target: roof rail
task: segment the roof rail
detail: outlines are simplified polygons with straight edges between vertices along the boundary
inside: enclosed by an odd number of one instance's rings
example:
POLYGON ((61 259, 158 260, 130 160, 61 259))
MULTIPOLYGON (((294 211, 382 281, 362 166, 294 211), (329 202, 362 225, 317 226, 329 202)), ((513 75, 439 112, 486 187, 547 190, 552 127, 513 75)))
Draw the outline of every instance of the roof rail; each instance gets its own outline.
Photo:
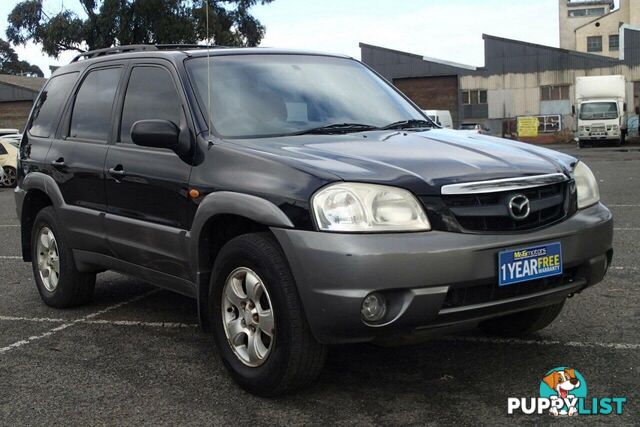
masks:
POLYGON ((226 46, 190 44, 158 44, 154 45, 138 44, 136 45, 125 45, 99 49, 83 52, 74 57, 71 62, 77 62, 82 59, 89 59, 114 54, 148 51, 169 50, 193 49, 222 48, 226 46))

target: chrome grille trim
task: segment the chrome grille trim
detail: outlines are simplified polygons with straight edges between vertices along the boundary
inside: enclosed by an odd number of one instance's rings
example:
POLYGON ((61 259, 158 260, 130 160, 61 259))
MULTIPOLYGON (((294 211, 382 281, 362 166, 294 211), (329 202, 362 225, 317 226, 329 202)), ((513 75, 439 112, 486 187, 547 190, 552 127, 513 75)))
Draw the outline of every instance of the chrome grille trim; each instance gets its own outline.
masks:
POLYGON ((441 189, 441 195, 462 195, 467 194, 490 193, 519 190, 563 182, 570 179, 563 173, 550 174, 512 178, 501 179, 486 181, 469 182, 457 184, 444 185, 441 189))

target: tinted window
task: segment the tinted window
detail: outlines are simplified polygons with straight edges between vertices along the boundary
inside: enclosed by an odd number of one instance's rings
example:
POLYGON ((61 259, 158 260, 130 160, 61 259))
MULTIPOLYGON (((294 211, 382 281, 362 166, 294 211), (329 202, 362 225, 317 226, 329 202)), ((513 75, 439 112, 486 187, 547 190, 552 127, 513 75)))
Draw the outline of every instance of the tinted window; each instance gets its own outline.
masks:
POLYGON ((202 100, 207 104, 211 100, 209 113, 212 125, 224 137, 264 137, 297 133, 324 126, 345 123, 354 123, 378 127, 385 126, 398 121, 412 119, 420 120, 425 118, 419 112, 389 85, 359 62, 345 58, 304 55, 231 55, 216 57, 208 66, 206 58, 197 58, 187 61, 187 66, 202 100))
POLYGON ((112 107, 121 71, 120 67, 91 71, 84 80, 76 96, 71 119, 69 136, 73 138, 99 140, 106 140, 110 129, 112 107))
POLYGON ((8 154, 6 150, 2 144, 0 144, 0 155, 4 155, 8 154))
POLYGON ((53 77, 49 81, 42 92, 34 105, 31 123, 29 129, 29 133, 35 136, 42 137, 48 137, 55 128, 57 123, 55 122, 61 107, 65 103, 77 78, 78 73, 70 73, 53 77))
POLYGON ((131 128, 136 121, 150 119, 158 119, 169 120, 179 126, 181 103, 170 73, 165 69, 157 67, 137 67, 132 70, 125 97, 120 132, 120 140, 129 143, 131 128))

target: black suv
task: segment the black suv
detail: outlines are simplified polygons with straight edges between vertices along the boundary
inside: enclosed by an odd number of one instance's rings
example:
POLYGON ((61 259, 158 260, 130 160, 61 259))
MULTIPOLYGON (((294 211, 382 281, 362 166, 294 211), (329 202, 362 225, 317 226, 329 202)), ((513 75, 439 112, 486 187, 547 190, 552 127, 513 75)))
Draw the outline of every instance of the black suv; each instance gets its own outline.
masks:
POLYGON ((570 156, 525 144, 438 128, 418 107, 366 66, 349 57, 270 49, 206 49, 184 46, 129 46, 85 53, 55 72, 36 101, 20 146, 16 199, 21 223, 24 261, 31 261, 38 289, 46 305, 62 308, 88 303, 93 296, 96 273, 112 269, 197 299, 201 326, 212 333, 227 368, 244 388, 261 395, 276 395, 311 382, 321 371, 328 344, 374 341, 477 325, 491 333, 512 335, 542 329, 560 313, 566 298, 603 279, 612 257, 612 215, 599 201, 598 184, 588 167, 570 156))

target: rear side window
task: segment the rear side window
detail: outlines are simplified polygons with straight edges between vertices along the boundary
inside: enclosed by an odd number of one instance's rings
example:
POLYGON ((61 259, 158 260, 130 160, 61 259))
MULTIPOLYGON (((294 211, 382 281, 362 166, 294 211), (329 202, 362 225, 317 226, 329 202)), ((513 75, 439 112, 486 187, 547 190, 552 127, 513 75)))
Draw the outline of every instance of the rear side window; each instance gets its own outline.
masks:
POLYGON ((113 103, 121 73, 122 68, 108 68, 91 71, 83 81, 77 93, 71 117, 69 137, 76 139, 82 139, 106 141, 111 127, 111 115, 113 103))
POLYGON ((4 155, 8 154, 6 150, 2 144, 0 144, 0 155, 4 155))
POLYGON ((38 98, 34 106, 29 132, 31 135, 39 137, 49 137, 52 131, 56 129, 58 114, 60 109, 66 101, 70 93, 79 73, 69 73, 53 77, 49 81, 38 98))
POLYGON ((171 75, 168 70, 158 67, 142 66, 133 69, 130 77, 124 102, 120 131, 120 142, 131 142, 130 134, 131 128, 135 122, 140 120, 155 119, 169 120, 179 126, 181 105, 180 98, 177 92, 171 75))

